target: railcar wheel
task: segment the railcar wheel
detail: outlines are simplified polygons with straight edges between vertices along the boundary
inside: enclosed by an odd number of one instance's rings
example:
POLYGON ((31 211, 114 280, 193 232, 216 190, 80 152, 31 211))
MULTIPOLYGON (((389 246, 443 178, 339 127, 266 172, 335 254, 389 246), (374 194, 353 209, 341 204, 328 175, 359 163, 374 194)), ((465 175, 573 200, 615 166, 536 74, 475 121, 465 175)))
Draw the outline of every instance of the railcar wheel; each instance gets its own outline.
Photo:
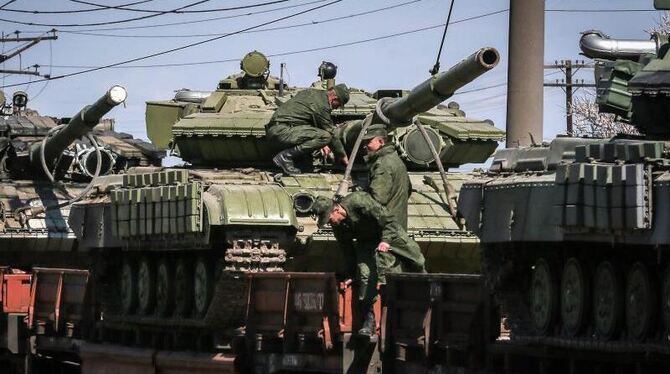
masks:
POLYGON ((561 281, 561 316, 564 332, 570 336, 575 336, 581 331, 588 317, 588 309, 590 300, 589 293, 589 280, 584 265, 577 259, 573 257, 568 259, 564 266, 561 281))
POLYGON ((623 313, 623 291, 621 278, 617 269, 610 261, 603 261, 598 266, 594 274, 594 278, 593 287, 594 291, 593 304, 593 313, 595 332, 600 339, 607 340, 614 338, 618 334, 621 324, 623 313))
POLYGON ((530 312, 533 325, 537 333, 541 335, 547 335, 550 333, 555 321, 558 307, 558 287, 556 274, 549 262, 543 258, 539 258, 535 264, 532 275, 530 294, 531 299, 530 304, 530 312))
POLYGON ((192 263, 185 258, 181 258, 176 261, 175 268, 175 315, 178 317, 184 318, 189 316, 193 305, 193 274, 192 263))
POLYGON ((201 256, 196 261, 194 268, 194 313, 196 317, 200 318, 204 317, 208 309, 212 297, 214 282, 212 267, 209 260, 205 257, 201 256))
POLYGON ((168 316, 172 311, 174 301, 174 278, 173 267, 168 259, 160 259, 156 272, 156 311, 159 316, 168 316))
POLYGON ((652 327, 655 310, 654 300, 655 294, 653 287, 654 286, 647 268, 644 264, 637 262, 631 268, 628 274, 626 281, 625 314, 626 328, 629 336, 639 341, 643 340, 648 334, 652 327))
POLYGON ((123 314, 129 315, 134 312, 137 305, 137 279, 134 264, 128 260, 124 260, 121 267, 120 278, 120 288, 119 286, 122 310, 123 314))
POLYGON ((138 288, 138 300, 139 312, 144 315, 151 313, 155 304, 155 297, 156 283, 155 268, 148 257, 144 257, 139 261, 138 272, 138 288))

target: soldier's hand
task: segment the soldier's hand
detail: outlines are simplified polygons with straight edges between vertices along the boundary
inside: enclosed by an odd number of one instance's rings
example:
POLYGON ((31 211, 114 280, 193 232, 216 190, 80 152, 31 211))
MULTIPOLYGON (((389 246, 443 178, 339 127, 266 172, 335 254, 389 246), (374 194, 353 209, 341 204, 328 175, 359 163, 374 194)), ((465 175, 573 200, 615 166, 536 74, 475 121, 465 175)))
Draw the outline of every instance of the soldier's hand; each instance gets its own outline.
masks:
POLYGON ((346 155, 345 155, 340 159, 342 160, 340 160, 343 165, 347 166, 349 162, 348 156, 346 155))
POLYGON ((385 253, 390 251, 390 246, 388 243, 384 242, 381 242, 378 244, 377 251, 385 253))
POLYGON ((321 148, 321 155, 325 157, 328 157, 331 153, 332 152, 330 147, 327 145, 321 148))

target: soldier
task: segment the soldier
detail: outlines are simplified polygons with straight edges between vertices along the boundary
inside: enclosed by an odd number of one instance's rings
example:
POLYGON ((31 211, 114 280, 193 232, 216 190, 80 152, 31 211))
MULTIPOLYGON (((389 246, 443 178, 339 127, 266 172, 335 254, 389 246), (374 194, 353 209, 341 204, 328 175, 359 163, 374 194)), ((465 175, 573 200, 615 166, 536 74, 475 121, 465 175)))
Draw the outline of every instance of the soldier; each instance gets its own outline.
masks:
POLYGON ((266 127, 268 141, 272 144, 277 144, 285 149, 273 157, 273 162, 289 175, 296 174, 302 172, 293 165, 295 159, 320 149, 327 154, 331 149, 339 160, 345 165, 349 162, 342 143, 334 134, 335 126, 330 114, 332 109, 336 109, 347 103, 349 99, 348 88, 342 83, 328 90, 308 89, 301 91, 277 109, 266 127))
POLYGON ((399 260, 404 265, 402 270, 413 272, 425 272, 424 264, 425 260, 417 243, 411 239, 384 207, 372 198, 368 193, 360 191, 349 194, 338 203, 324 197, 318 197, 312 208, 313 212, 318 218, 319 228, 328 223, 332 226, 335 238, 343 251, 345 262, 345 275, 349 278, 355 278, 358 286, 358 300, 364 320, 362 327, 358 332, 359 335, 371 337, 374 333, 376 324, 372 308, 377 296, 377 286, 379 275, 376 256, 377 252, 388 253, 399 260))
POLYGON ((376 200, 394 215, 398 223, 406 230, 408 225, 407 210, 409 196, 411 192, 411 184, 406 167, 398 155, 395 146, 387 142, 387 132, 384 124, 371 124, 363 138, 363 146, 367 152, 365 160, 370 172, 370 180, 368 191, 372 196, 376 200))
MULTIPOLYGON (((368 191, 372 197, 388 210, 403 229, 407 232, 408 220, 408 201, 411 190, 411 184, 406 167, 398 155, 394 145, 386 142, 388 134, 384 124, 371 124, 363 138, 363 145, 367 153, 365 160, 370 172, 370 180, 368 191)), ((402 272, 402 262, 389 253, 379 253, 377 258, 379 271, 379 283, 386 284, 386 273, 402 272)))

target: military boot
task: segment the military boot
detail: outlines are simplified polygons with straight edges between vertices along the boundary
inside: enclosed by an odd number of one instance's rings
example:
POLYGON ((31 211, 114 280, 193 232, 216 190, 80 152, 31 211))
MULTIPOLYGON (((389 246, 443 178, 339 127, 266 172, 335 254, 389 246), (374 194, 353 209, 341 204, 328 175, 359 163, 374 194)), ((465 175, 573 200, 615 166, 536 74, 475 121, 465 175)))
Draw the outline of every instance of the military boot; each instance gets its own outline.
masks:
POLYGON ((284 150, 279 153, 273 158, 273 162, 283 170, 285 174, 289 175, 300 174, 301 170, 295 167, 294 160, 297 156, 301 155, 301 151, 296 147, 294 147, 284 150))
POLYGON ((358 332, 358 336, 370 338, 376 334, 376 324, 374 312, 370 308, 365 315, 365 319, 361 328, 358 332))

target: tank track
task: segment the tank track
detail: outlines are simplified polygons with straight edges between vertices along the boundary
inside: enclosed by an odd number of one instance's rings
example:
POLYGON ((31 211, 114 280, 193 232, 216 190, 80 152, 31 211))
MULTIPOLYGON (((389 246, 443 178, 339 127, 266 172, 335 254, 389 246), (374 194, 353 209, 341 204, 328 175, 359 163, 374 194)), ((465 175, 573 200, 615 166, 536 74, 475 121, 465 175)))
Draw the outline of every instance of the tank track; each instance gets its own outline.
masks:
MULTIPOLYGON (((138 314, 123 314, 118 302, 120 291, 114 283, 105 285, 98 293, 104 306, 105 313, 99 327, 107 331, 106 336, 113 336, 108 331, 130 331, 131 335, 150 334, 159 334, 167 329, 176 333, 180 332, 200 336, 214 336, 216 331, 233 338, 237 329, 243 326, 247 306, 248 286, 247 273, 284 271, 284 264, 286 260, 286 251, 277 242, 270 240, 246 239, 239 238, 234 240, 224 254, 219 256, 211 255, 214 281, 213 288, 206 313, 199 319, 194 314, 188 317, 169 316, 161 317, 154 314, 144 315, 138 314)), ((193 257, 187 253, 181 253, 181 257, 193 257)))
POLYGON ((261 272, 280 272, 284 270, 283 265, 286 261, 286 251, 280 247, 278 243, 265 240, 257 240, 259 241, 239 239, 233 241, 232 247, 227 249, 225 255, 225 271, 238 274, 261 272))
MULTIPOLYGON (((500 308, 506 327, 510 330, 509 343, 522 346, 550 347, 564 349, 597 352, 608 354, 653 354, 670 357, 670 345, 668 337, 663 335, 663 322, 661 316, 656 316, 655 329, 642 341, 627 336, 624 320, 616 337, 609 340, 597 337, 593 325, 592 315, 581 332, 574 336, 567 335, 563 330, 559 308, 553 330, 543 335, 537 331, 531 319, 530 285, 533 265, 538 258, 544 258, 558 265, 564 264, 567 259, 576 255, 569 246, 548 246, 544 248, 538 245, 499 244, 495 245, 487 244, 482 247, 483 261, 483 269, 488 288, 495 296, 495 301, 500 308)), ((595 245, 591 252, 592 262, 585 261, 586 265, 592 268, 601 261, 622 256, 610 247, 599 248, 595 245)), ((623 248, 624 252, 628 252, 630 257, 621 262, 621 268, 626 269, 624 264, 631 264, 637 261, 646 262, 645 257, 649 251, 638 250, 634 251, 630 248, 623 248)), ((666 267, 662 264, 656 267, 662 269, 666 267)), ((560 271, 558 282, 560 288, 560 271)), ((660 278, 655 274, 654 279, 660 278)))
POLYGON ((248 283, 244 274, 260 272, 280 272, 284 271, 283 265, 286 261, 286 251, 280 247, 279 243, 266 240, 237 239, 233 241, 233 246, 227 249, 224 258, 223 271, 216 283, 214 294, 211 300, 209 309, 205 317, 205 322, 209 325, 225 327, 238 327, 243 325, 246 311, 248 283))

